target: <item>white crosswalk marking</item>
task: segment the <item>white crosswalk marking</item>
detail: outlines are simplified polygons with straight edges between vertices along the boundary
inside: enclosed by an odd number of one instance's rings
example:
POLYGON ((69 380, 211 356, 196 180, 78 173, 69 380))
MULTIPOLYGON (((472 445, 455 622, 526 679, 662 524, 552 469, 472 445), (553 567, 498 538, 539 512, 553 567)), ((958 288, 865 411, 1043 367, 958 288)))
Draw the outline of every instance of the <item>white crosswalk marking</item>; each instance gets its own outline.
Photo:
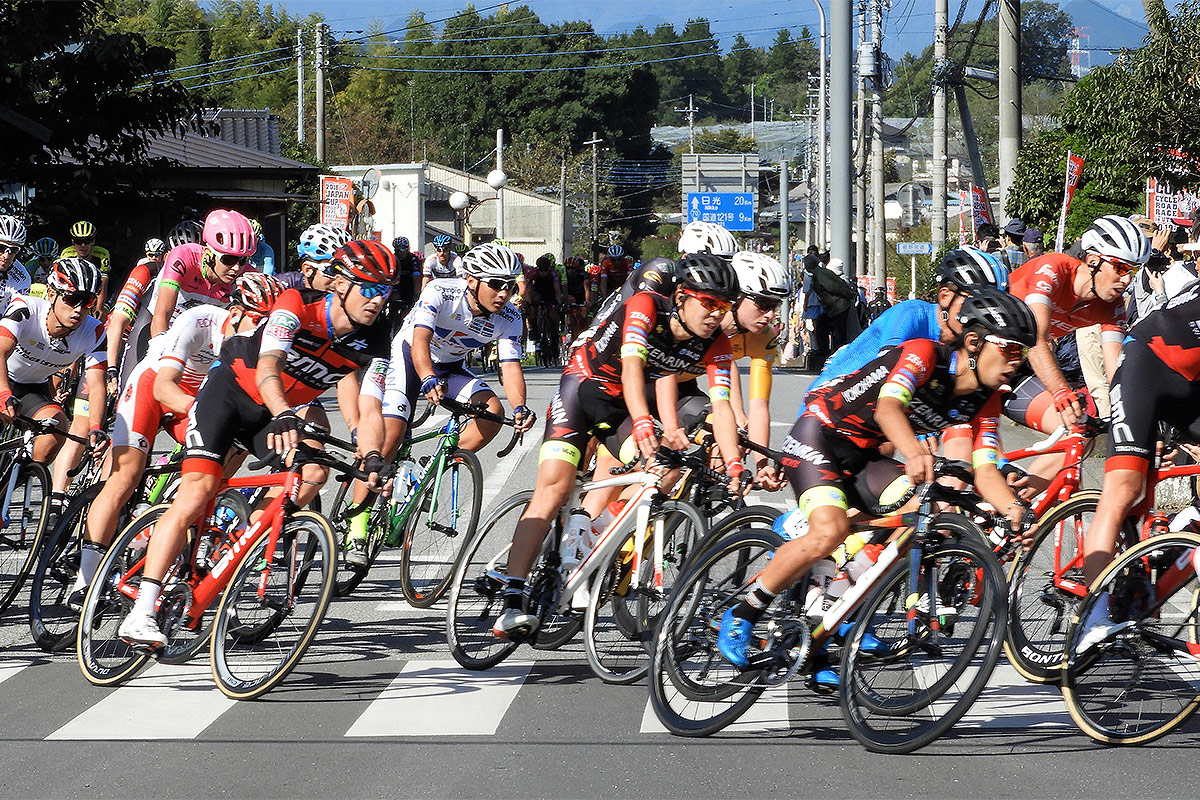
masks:
POLYGON ((494 735, 507 710, 516 698, 532 667, 532 663, 504 663, 485 672, 464 671, 455 661, 414 661, 408 663, 390 684, 345 733, 347 737, 396 736, 449 736, 494 735))
POLYGON ((1065 709, 1058 687, 1028 683, 1003 659, 995 669, 987 687, 964 718, 959 723, 959 727, 1004 728, 1044 728, 1073 727, 1073 723, 1065 709))
POLYGON ((193 739, 238 702, 224 695, 216 688, 206 658, 200 663, 175 666, 158 664, 110 694, 46 738, 59 740, 110 740, 193 739))
POLYGON ((29 664, 12 661, 0 661, 0 683, 2 683, 20 672, 26 668, 29 664))
MULTIPOLYGON (((756 733, 789 729, 791 725, 789 713, 789 694, 788 683, 770 688, 764 692, 743 716, 723 730, 732 733, 756 733)), ((640 733, 667 733, 667 730, 658 719, 651 704, 647 701, 641 722, 640 733)))

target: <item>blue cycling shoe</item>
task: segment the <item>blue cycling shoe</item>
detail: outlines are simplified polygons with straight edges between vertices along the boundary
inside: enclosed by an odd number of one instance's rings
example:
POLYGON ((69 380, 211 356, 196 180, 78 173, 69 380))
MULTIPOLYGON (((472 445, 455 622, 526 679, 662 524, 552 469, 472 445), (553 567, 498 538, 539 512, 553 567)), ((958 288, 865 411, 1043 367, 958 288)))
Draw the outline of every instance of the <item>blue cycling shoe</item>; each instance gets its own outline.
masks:
POLYGON ((838 674, 833 668, 828 668, 817 671, 812 677, 813 690, 824 693, 828 693, 836 691, 839 687, 840 683, 838 674))
POLYGON ((748 652, 753 629, 753 623, 743 618, 734 616, 732 607, 723 615, 717 641, 717 648, 721 655, 729 662, 735 666, 742 668, 748 664, 748 652))
MULTIPOLYGON (((868 655, 877 656, 882 656, 887 655, 891 652, 890 648, 869 631, 864 632, 860 645, 860 650, 868 655)), ((844 641, 848 640, 855 623, 852 621, 845 621, 839 626, 838 633, 839 637, 844 641)))

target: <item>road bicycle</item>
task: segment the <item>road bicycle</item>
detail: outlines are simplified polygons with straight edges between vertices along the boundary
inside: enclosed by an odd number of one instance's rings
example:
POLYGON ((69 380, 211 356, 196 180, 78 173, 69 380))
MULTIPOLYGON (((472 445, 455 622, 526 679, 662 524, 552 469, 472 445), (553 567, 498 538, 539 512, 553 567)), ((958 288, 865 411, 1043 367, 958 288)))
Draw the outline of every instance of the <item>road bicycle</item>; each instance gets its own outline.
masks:
POLYGON ((642 644, 645 626, 650 625, 674 582, 674 576, 707 529, 707 518, 687 501, 670 499, 661 485, 668 470, 686 468, 713 481, 723 479, 707 468, 707 452, 685 453, 662 449, 645 472, 631 473, 634 464, 614 468, 612 477, 580 483, 554 522, 528 578, 527 607, 540 621, 529 635, 501 641, 492 634, 492 623, 502 610, 502 594, 507 581, 506 562, 516 524, 532 497, 532 492, 520 492, 500 502, 466 548, 451 585, 447 615, 447 637, 453 657, 466 669, 483 670, 502 662, 523 642, 544 650, 559 647, 586 625, 588 665, 604 680, 625 683, 639 679, 646 671, 647 654, 642 644), (638 492, 625 503, 578 564, 564 570, 560 550, 566 527, 566 509, 574 509, 587 491, 636 486, 638 492), (572 609, 572 600, 584 588, 588 598, 587 610, 572 609))
POLYGON ((46 466, 33 460, 34 442, 37 436, 53 432, 57 435, 87 444, 87 440, 56 429, 54 420, 31 420, 18 416, 5 431, 0 442, 0 613, 7 609, 17 597, 27 576, 35 565, 49 518, 51 478, 46 466))
POLYGON ((1113 561, 1095 581, 1076 610, 1064 642, 1062 694, 1071 718, 1092 740, 1113 745, 1144 744, 1173 731, 1196 712, 1200 699, 1200 535, 1191 532, 1161 533, 1130 547, 1113 561), (1098 628, 1083 625, 1098 602, 1108 602, 1110 622, 1098 628))
MULTIPOLYGON (((1083 543, 1099 502, 1100 491, 1066 491, 1078 486, 1079 463, 1084 456, 1080 444, 1068 441, 1068 466, 1056 478, 1050 490, 1059 489, 1054 498, 1067 497, 1045 512, 1037 505, 1038 529, 1028 550, 1017 553, 1009 569, 1009 628, 1005 644, 1006 653, 1012 666, 1031 682, 1056 683, 1061 679, 1065 636, 1071 619, 1087 591, 1083 576, 1083 543)), ((1180 479, 1185 481, 1200 474, 1200 465, 1194 464, 1158 465, 1149 471, 1145 496, 1122 525, 1118 541, 1118 550, 1122 550, 1149 536, 1166 531, 1169 520, 1166 514, 1155 507, 1159 486, 1180 479)))
MULTIPOLYGON (((359 568, 347 562, 349 523, 336 523, 339 559, 335 590, 337 597, 349 595, 365 577, 384 547, 401 546, 400 587, 408 603, 421 609, 435 604, 446 592, 462 548, 475 532, 479 517, 483 487, 482 467, 474 453, 459 449, 460 434, 475 418, 512 426, 513 419, 490 413, 484 404, 465 404, 446 397, 441 403, 452 415, 441 428, 406 437, 392 463, 398 466, 408 462, 410 469, 399 471, 392 497, 375 499, 368 522, 367 568, 359 568), (436 439, 434 453, 416 457, 413 448, 436 439)), ((344 482, 334 502, 335 513, 352 503, 351 483, 344 482)), ((521 438, 515 430, 513 440, 499 452, 500 458, 508 454, 521 438)))
MULTIPOLYGON (((966 515, 935 511, 936 503, 947 503, 980 516, 986 514, 975 495, 934 482, 919 487, 917 512, 874 519, 853 527, 884 547, 875 562, 826 609, 826 598, 804 579, 781 594, 754 627, 749 665, 735 668, 719 654, 716 645, 721 618, 748 590, 785 538, 769 529, 753 527, 733 532, 693 556, 660 619, 650 666, 651 701, 656 715, 672 734, 707 737, 740 718, 768 688, 783 684, 802 672, 811 673, 830 660, 835 636, 842 636, 839 692, 844 719, 854 737, 871 751, 905 753, 932 743, 964 715, 985 686, 1000 655, 1005 622, 1003 573, 979 526, 966 515)), ((935 460, 935 475, 971 481, 969 464, 935 460)))
MULTIPOLYGON (((79 566, 86 519, 91 505, 104 486, 104 482, 77 481, 73 486, 61 513, 54 521, 53 527, 46 535, 30 580, 30 629, 34 642, 49 653, 64 650, 74 645, 80 613, 68 607, 67 600, 74 587, 79 566)), ((145 469, 143 479, 120 511, 118 530, 152 506, 170 502, 178 485, 183 448, 177 445, 173 450, 145 469)))
MULTIPOLYGON (((116 630, 137 596, 148 540, 167 505, 154 506, 129 524, 105 553, 83 605, 76 643, 77 659, 86 677, 96 685, 112 685, 129 678, 153 659, 175 663, 186 661, 211 640, 210 663, 218 686, 225 695, 239 700, 258 697, 282 681, 301 658, 320 625, 333 593, 336 542, 329 522, 317 512, 299 509, 296 503, 304 463, 319 464, 364 481, 369 476, 322 450, 300 443, 292 464, 281 472, 222 480, 219 493, 188 531, 188 544, 167 574, 156 610, 158 625, 168 640, 166 647, 154 650, 123 642, 116 630), (241 489, 252 489, 259 496, 270 490, 280 490, 251 524, 241 489)), ((301 435, 352 453, 355 447, 307 423, 301 435)), ((250 465, 253 470, 268 465, 266 460, 250 465)))

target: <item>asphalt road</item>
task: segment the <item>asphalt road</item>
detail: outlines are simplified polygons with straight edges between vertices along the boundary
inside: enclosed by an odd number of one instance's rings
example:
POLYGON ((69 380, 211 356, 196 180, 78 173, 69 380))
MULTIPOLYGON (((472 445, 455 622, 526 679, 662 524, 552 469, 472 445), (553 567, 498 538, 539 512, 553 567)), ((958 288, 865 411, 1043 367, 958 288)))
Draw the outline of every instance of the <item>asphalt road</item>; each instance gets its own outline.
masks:
MULTIPOLYGON (((466 673, 454 664, 445 645, 444 604, 424 612, 401 602, 394 559, 387 555, 352 597, 336 601, 306 658, 282 686, 258 701, 238 703, 223 697, 212 684, 206 655, 183 667, 155 666, 120 689, 96 689, 82 677, 72 654, 48 656, 30 644, 23 600, 0 620, 0 797, 599 797, 918 797, 1192 796, 1200 719, 1152 746, 1132 749, 1100 748, 1075 730, 1055 689, 1024 684, 1004 662, 970 715, 943 739, 916 755, 884 757, 867 753, 849 737, 836 700, 814 695, 797 682, 763 699, 744 722, 710 739, 680 739, 663 733, 648 705, 646 685, 612 687, 591 676, 578 641, 553 654, 521 649, 505 664, 487 673, 466 673)), ((500 463, 493 447, 483 454, 486 502, 534 485, 537 443, 532 440, 500 463)), ((774 394, 776 444, 789 426, 809 377, 781 371, 774 394)), ((534 370, 529 376, 533 408, 545 408, 557 376, 534 370)), ((1010 448, 1033 438, 1006 426, 1003 432, 1010 448)), ((784 507, 782 494, 766 500, 784 507)))

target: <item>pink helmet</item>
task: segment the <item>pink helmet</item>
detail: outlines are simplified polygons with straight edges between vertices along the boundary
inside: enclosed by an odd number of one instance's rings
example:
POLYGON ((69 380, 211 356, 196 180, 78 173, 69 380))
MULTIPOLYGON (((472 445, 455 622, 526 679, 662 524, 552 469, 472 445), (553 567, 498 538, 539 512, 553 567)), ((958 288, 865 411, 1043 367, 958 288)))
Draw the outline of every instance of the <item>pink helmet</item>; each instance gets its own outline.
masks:
POLYGON ((257 238, 248 219, 239 212, 229 210, 217 209, 209 213, 204 223, 202 236, 205 245, 220 254, 248 257, 254 253, 257 247, 257 238))

